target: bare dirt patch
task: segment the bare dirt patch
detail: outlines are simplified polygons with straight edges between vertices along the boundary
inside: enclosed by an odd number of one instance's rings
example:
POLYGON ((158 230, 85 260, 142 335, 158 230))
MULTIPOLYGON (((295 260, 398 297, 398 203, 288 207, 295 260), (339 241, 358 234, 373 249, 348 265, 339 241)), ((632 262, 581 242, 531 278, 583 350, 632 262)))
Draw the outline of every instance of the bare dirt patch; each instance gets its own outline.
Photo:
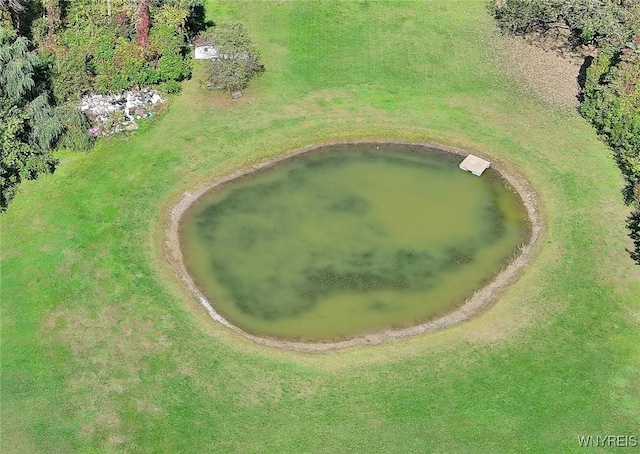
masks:
POLYGON ((445 316, 408 328, 393 330, 388 330, 337 342, 307 343, 257 336, 246 332, 231 323, 219 314, 197 286, 186 269, 180 245, 179 230, 181 217, 193 202, 206 193, 224 183, 237 178, 277 164, 291 157, 328 145, 368 143, 398 143, 439 149, 462 156, 468 155, 466 151, 439 144, 419 142, 406 142, 395 140, 363 140, 355 141, 334 141, 319 143, 285 153, 261 163, 240 169, 214 180, 191 191, 186 191, 178 202, 170 211, 164 234, 164 254, 182 283, 198 301, 212 319, 249 339, 263 345, 305 352, 323 352, 365 345, 378 345, 388 340, 405 338, 455 325, 474 317, 492 305, 504 290, 517 280, 523 268, 531 261, 539 246, 543 231, 543 223, 540 215, 538 198, 533 188, 525 178, 505 164, 492 162, 492 167, 500 173, 520 196, 527 210, 531 226, 531 233, 528 243, 522 246, 518 255, 485 287, 477 291, 459 307, 445 316))
POLYGON ((501 58, 509 73, 526 84, 546 102, 556 107, 577 109, 580 86, 578 81, 580 70, 586 56, 593 53, 592 49, 575 47, 567 44, 563 37, 554 38, 547 36, 533 35, 528 37, 510 36, 503 36, 499 38, 503 54, 501 58))

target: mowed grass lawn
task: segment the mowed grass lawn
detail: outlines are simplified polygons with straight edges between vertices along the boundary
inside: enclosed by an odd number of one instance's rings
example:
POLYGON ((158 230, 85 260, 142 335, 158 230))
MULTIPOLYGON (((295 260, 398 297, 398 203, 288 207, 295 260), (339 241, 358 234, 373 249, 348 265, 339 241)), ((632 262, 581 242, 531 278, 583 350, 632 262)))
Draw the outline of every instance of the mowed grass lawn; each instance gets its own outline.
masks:
POLYGON ((575 113, 548 108, 529 88, 512 79, 503 64, 505 54, 483 0, 394 2, 358 1, 210 2, 207 13, 214 20, 231 17, 244 21, 262 53, 266 69, 238 101, 201 89, 196 81, 186 82, 182 94, 172 99, 168 110, 131 136, 103 140, 88 154, 62 153, 57 173, 25 184, 1 221, 2 231, 1 434, 2 452, 402 452, 579 452, 579 435, 640 435, 640 270, 627 259, 620 174, 592 128, 575 113), (457 327, 379 346, 315 355, 263 348, 212 322, 177 282, 160 251, 169 208, 187 189, 223 173, 313 142, 357 138, 397 139, 438 142, 468 149, 519 170, 537 187, 546 224, 543 243, 533 263, 489 312, 457 327))

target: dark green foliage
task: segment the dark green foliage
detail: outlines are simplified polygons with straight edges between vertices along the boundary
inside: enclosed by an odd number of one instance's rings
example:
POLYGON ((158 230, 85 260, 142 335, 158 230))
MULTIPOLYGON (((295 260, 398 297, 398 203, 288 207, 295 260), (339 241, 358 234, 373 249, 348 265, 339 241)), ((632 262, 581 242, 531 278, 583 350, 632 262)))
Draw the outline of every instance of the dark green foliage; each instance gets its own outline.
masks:
POLYGON ((35 84, 33 77, 34 69, 37 63, 37 56, 35 52, 29 51, 29 43, 27 39, 23 37, 16 37, 8 29, 2 28, 0 32, 0 89, 3 96, 17 103, 34 88, 35 84))
POLYGON ((139 43, 138 29, 140 9, 137 1, 113 0, 106 2, 91 0, 72 0, 62 3, 57 0, 45 0, 34 16, 29 31, 39 49, 51 56, 52 82, 55 100, 61 104, 75 100, 83 93, 92 91, 105 92, 119 92, 130 88, 170 81, 180 81, 191 75, 191 68, 187 43, 191 37, 192 21, 199 20, 195 10, 202 0, 165 0, 148 2, 148 9, 143 8, 150 23, 148 39, 144 39, 144 46, 139 43))
POLYGON ((16 36, 15 32, 7 26, 0 26, 0 119, 0 194, 0 211, 4 211, 15 193, 17 185, 24 180, 37 178, 39 174, 53 171, 56 162, 47 152, 61 134, 63 127, 61 121, 52 105, 44 84, 37 78, 40 61, 36 53, 29 49, 30 43, 26 38, 16 36))
POLYGON ((39 149, 31 147, 28 143, 28 114, 5 97, 0 97, 0 140, 0 211, 4 211, 15 194, 18 184, 24 180, 35 179, 41 173, 47 173, 53 171, 56 161, 47 153, 39 149))
POLYGON ((92 148, 95 140, 88 132, 90 125, 86 117, 78 110, 77 105, 70 103, 57 108, 64 127, 64 131, 58 142, 58 147, 75 151, 87 151, 92 148))
POLYGON ((94 86, 96 90, 105 93, 123 91, 130 87, 144 83, 147 79, 143 50, 134 43, 123 38, 113 38, 105 36, 100 41, 92 62, 95 73, 94 86))
POLYGON ((562 28, 569 29, 578 40, 583 43, 594 43, 599 45, 611 41, 625 42, 633 37, 640 28, 640 8, 635 1, 594 0, 491 0, 489 7, 502 30, 517 34, 524 34, 536 31, 545 32, 554 29, 562 28))
POLYGON ((633 211, 627 220, 627 227, 630 232, 630 237, 634 244, 634 249, 630 252, 630 256, 638 263, 640 263, 640 209, 635 209, 637 210, 633 211))
POLYGON ((20 24, 19 17, 29 6, 29 0, 0 0, 0 24, 5 21, 15 26, 20 24))
POLYGON ((625 179, 625 185, 622 191, 626 203, 635 206, 635 211, 628 223, 635 248, 631 256, 640 264, 640 245, 637 226, 633 221, 640 208, 640 47, 633 43, 618 52, 609 49, 603 49, 587 72, 587 80, 584 91, 581 112, 597 129, 607 144, 611 147, 615 159, 625 179))
POLYGON ((176 30, 170 26, 165 24, 157 24, 151 29, 150 36, 150 41, 149 45, 152 51, 158 55, 177 54, 181 52, 183 44, 181 37, 176 34, 176 30))
MULTIPOLYGON (((581 106, 582 115, 591 121, 605 138, 608 144, 618 153, 635 152, 636 156, 640 150, 640 49, 634 44, 620 51, 602 50, 587 73, 587 80, 584 91, 584 100, 581 106)), ((631 193, 626 201, 631 202, 631 193)))
POLYGON ((0 9, 6 9, 12 11, 19 12, 24 10, 28 1, 26 0, 0 0, 0 9))
POLYGON ((178 81, 183 79, 190 74, 191 69, 189 60, 186 60, 179 55, 173 54, 166 54, 159 58, 157 65, 156 73, 159 80, 170 81, 178 81))
POLYGON ((29 123, 31 131, 30 140, 31 145, 43 150, 47 150, 52 146, 63 131, 63 127, 62 122, 50 100, 48 93, 42 92, 26 106, 29 117, 29 123))
POLYGON ((173 80, 169 80, 169 81, 161 83, 158 87, 159 90, 163 92, 171 94, 180 92, 182 87, 180 83, 177 81, 173 80))
POLYGON ((252 42, 245 27, 237 22, 223 22, 208 30, 202 37, 202 43, 214 46, 217 50, 220 58, 206 62, 206 83, 208 87, 220 90, 234 91, 245 88, 252 77, 263 71, 263 67, 260 63, 258 50, 252 42))
POLYGON ((157 40, 157 35, 153 35, 149 48, 155 55, 153 60, 149 62, 148 53, 135 43, 122 37, 101 39, 91 62, 92 70, 95 74, 93 81, 94 88, 101 92, 119 92, 135 86, 142 86, 170 80, 177 81, 182 80, 190 74, 190 62, 180 53, 181 41, 173 39, 164 40, 157 40))
POLYGON ((57 55, 53 62, 52 75, 53 94, 56 102, 64 102, 67 100, 75 101, 91 87, 91 82, 88 74, 86 62, 86 55, 80 46, 73 46, 64 54, 57 55))

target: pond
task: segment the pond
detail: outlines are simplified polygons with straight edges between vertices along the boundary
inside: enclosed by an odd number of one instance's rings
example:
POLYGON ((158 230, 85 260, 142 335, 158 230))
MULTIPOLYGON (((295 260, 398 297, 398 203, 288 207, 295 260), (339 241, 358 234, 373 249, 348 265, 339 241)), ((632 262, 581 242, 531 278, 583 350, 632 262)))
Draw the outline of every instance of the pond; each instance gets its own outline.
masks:
POLYGON ((246 332, 261 336, 308 342, 329 342, 418 324, 451 312, 499 273, 527 240, 530 228, 526 210, 519 196, 493 168, 478 178, 458 168, 461 156, 421 146, 389 144, 328 145, 222 184, 195 201, 182 217, 179 233, 185 265, 197 286, 221 316, 246 332))

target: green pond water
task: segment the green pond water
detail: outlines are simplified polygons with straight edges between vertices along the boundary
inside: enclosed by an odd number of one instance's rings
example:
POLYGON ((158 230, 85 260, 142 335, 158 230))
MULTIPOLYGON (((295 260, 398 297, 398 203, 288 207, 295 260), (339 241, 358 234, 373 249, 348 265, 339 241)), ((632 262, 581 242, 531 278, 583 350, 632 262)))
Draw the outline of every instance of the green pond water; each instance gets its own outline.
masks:
POLYGON ((491 168, 479 178, 458 168, 461 157, 440 151, 416 146, 367 144, 324 147, 220 186, 194 203, 182 218, 180 236, 187 268, 203 293, 222 316, 246 332, 291 340, 328 341, 417 324, 451 311, 494 277, 527 239, 529 228, 525 207, 506 182, 491 168))

